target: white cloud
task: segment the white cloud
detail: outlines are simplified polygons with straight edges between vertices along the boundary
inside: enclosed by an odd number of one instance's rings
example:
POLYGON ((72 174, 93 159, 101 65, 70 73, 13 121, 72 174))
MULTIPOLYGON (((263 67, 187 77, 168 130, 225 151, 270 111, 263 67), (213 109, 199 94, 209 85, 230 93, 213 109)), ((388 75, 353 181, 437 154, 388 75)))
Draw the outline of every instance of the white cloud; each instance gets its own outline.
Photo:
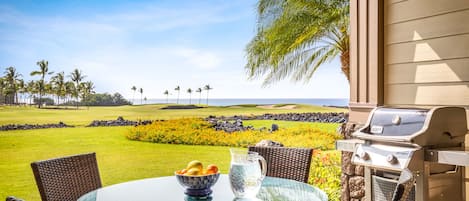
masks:
POLYGON ((176 56, 180 56, 186 60, 188 64, 203 69, 211 69, 215 68, 220 65, 222 61, 221 60, 220 55, 216 55, 215 53, 208 51, 194 49, 188 48, 181 48, 175 50, 175 54, 176 56))

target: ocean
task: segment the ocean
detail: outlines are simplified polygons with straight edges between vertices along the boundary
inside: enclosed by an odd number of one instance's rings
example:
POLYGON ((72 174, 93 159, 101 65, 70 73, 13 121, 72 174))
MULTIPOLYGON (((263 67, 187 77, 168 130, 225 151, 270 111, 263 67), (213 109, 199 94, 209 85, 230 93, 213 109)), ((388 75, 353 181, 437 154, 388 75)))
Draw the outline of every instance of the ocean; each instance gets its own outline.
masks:
MULTIPOLYGON (((275 104, 305 104, 323 106, 348 106, 349 99, 338 99, 318 98, 308 99, 303 99, 208 99, 208 104, 212 106, 227 106, 231 105, 252 104, 264 105, 275 104)), ((145 102, 142 103, 146 104, 167 103, 167 99, 149 99, 145 102)), ((189 104, 189 99, 179 99, 179 104, 189 104)), ((191 104, 199 104, 199 100, 198 98, 194 99, 191 99, 191 104)), ((168 99, 168 103, 176 103, 176 99, 168 99)), ((206 104, 207 99, 201 99, 200 104, 206 104)), ((140 104, 140 100, 135 98, 134 104, 140 104)))

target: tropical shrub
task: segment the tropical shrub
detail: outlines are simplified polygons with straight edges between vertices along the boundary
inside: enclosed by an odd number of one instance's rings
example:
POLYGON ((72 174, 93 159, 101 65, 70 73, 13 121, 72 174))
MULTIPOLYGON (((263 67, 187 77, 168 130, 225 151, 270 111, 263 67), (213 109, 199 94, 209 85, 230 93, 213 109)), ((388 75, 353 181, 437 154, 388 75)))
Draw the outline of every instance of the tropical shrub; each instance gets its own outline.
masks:
POLYGON ((314 150, 313 155, 311 169, 310 174, 309 183, 319 188, 325 192, 328 196, 330 201, 340 201, 340 187, 341 165, 341 152, 333 150, 328 151, 314 150))
POLYGON ((334 142, 341 137, 335 133, 304 125, 292 128, 282 128, 272 133, 266 130, 251 130, 229 133, 222 131, 217 131, 213 129, 211 124, 200 118, 185 118, 163 121, 156 121, 151 124, 133 127, 127 134, 127 139, 158 143, 175 144, 200 145, 228 146, 235 147, 245 147, 255 144, 261 140, 268 139, 280 142, 289 147, 311 147, 317 149, 328 150, 334 148, 334 142))

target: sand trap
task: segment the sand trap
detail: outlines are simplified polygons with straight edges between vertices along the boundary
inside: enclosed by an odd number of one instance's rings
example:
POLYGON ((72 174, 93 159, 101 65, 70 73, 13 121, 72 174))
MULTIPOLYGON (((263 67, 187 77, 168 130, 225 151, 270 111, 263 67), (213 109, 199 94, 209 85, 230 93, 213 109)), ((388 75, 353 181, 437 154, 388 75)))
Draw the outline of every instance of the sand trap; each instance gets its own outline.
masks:
POLYGON ((266 109, 293 109, 297 108, 297 105, 287 105, 279 107, 277 107, 274 105, 260 105, 255 107, 266 109))

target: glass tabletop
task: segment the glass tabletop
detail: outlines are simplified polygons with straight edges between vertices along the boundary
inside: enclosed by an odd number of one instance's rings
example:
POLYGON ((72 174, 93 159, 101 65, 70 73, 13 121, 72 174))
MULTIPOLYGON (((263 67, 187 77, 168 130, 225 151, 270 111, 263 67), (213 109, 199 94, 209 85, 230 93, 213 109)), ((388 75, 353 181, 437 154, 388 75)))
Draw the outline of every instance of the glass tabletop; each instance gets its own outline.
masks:
MULTIPOLYGON (((126 201, 130 200, 149 201, 163 200, 168 201, 189 201, 194 199, 185 195, 183 187, 179 185, 175 176, 169 176, 167 177, 151 178, 147 179, 132 181, 104 187, 86 194, 79 198, 78 201, 126 201)), ((327 195, 324 192, 317 188, 308 184, 292 180, 272 177, 266 177, 263 182, 257 197, 259 201, 328 201, 327 195)), ((228 175, 220 175, 218 182, 212 187, 213 193, 207 200, 216 201, 226 201, 235 200, 234 196, 231 190, 228 175)))

